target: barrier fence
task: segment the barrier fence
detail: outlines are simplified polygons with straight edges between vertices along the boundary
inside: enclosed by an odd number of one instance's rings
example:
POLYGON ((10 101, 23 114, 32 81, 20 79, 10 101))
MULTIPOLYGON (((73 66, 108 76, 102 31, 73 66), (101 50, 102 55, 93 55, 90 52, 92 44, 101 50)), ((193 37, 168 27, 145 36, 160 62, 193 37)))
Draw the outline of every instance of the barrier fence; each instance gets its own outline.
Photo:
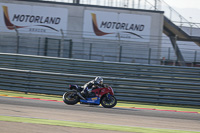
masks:
MULTIPOLYGON (((176 65, 178 60, 170 43, 166 43, 163 45, 167 45, 170 47, 165 47, 159 48, 157 43, 153 44, 150 48, 150 46, 141 45, 137 44, 133 44, 130 42, 123 42, 103 40, 94 41, 94 40, 90 41, 86 40, 84 42, 76 41, 81 38, 76 38, 77 40, 75 41, 71 39, 67 38, 63 39, 64 38, 51 38, 45 37, 29 36, 21 35, 19 36, 3 34, 0 37, 0 52, 9 53, 36 55, 56 57, 71 58, 91 60, 109 61, 122 62, 136 63, 149 64, 155 64, 159 65, 164 61, 166 65, 176 65)), ((188 66, 194 67, 199 66, 200 58, 199 59, 200 54, 199 49, 191 49, 186 48, 184 49, 179 49, 182 51, 185 61, 188 66)), ((193 48, 193 45, 186 44, 190 47, 193 48)), ((155 40, 159 39, 155 36, 155 40)), ((73 33, 74 36, 77 33, 73 33)), ((167 38, 163 39, 166 40, 167 38)))
POLYGON ((39 93, 50 94, 62 95, 67 89, 69 84, 76 84, 80 86, 89 81, 95 78, 95 76, 102 76, 104 79, 104 83, 112 86, 115 92, 116 97, 118 100, 147 102, 162 103, 183 104, 190 105, 200 105, 200 68, 182 67, 169 66, 153 65, 146 65, 131 63, 107 62, 87 60, 74 59, 39 56, 0 53, 0 89, 12 90, 26 92, 26 93, 33 92, 39 93))

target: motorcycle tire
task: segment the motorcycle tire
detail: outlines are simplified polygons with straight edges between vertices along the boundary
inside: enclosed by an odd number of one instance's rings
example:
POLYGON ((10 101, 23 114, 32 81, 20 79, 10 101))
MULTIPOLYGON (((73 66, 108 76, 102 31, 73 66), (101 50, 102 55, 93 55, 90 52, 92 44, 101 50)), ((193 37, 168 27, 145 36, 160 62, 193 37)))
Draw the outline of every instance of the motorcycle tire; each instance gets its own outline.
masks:
POLYGON ((66 104, 72 105, 77 104, 80 100, 78 95, 76 95, 76 92, 72 91, 67 91, 69 92, 65 92, 63 95, 63 102, 66 104))
POLYGON ((117 99, 113 96, 110 96, 109 100, 106 96, 104 96, 101 101, 101 105, 105 108, 110 108, 114 107, 117 103, 117 99))

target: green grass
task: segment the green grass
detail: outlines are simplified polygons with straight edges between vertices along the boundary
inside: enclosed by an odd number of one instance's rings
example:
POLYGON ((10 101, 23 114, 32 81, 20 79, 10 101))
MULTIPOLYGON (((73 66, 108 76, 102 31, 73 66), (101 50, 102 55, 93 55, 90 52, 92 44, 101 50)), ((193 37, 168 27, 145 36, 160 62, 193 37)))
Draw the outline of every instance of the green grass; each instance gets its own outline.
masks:
MULTIPOLYGON (((137 102, 118 101, 116 107, 128 107, 145 108, 149 108, 165 110, 173 110, 182 111, 199 112, 200 114, 200 107, 198 106, 194 106, 178 105, 162 104, 147 103, 137 102)), ((26 94, 22 92, 11 91, 5 90, 0 90, 0 96, 12 96, 21 97, 36 98, 52 100, 62 101, 62 96, 54 95, 48 95, 42 94, 30 93, 26 94)))
POLYGON ((26 94, 22 92, 12 91, 4 90, 0 90, 0 96, 3 95, 11 96, 22 97, 33 98, 37 98, 51 100, 55 100, 62 101, 62 96, 54 95, 39 94, 37 93, 30 93, 26 94))
POLYGON ((162 110, 171 110, 184 111, 195 112, 199 112, 200 114, 200 107, 198 106, 181 105, 165 104, 161 104, 147 103, 137 102, 133 102, 119 101, 117 105, 117 106, 126 107, 131 107, 144 108, 148 108, 162 110))
POLYGON ((81 128, 95 129, 104 130, 110 130, 114 131, 129 132, 146 133, 200 133, 200 132, 190 131, 175 130, 167 129, 163 129, 147 128, 135 127, 125 126, 113 125, 99 124, 91 123, 75 122, 69 121, 51 120, 47 119, 29 118, 20 117, 6 116, 0 116, 0 121, 18 122, 26 123, 41 124, 47 125, 62 126, 72 127, 81 128))

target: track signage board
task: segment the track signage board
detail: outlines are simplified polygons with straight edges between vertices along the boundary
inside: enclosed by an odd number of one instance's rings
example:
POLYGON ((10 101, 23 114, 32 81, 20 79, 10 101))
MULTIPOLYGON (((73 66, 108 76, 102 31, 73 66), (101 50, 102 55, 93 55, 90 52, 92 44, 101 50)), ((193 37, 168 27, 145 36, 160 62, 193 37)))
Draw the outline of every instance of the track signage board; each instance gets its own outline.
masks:
POLYGON ((88 38, 108 39, 113 40, 138 41, 136 42, 149 42, 150 40, 149 35, 150 37, 151 31, 150 33, 151 27, 151 16, 146 15, 132 14, 119 13, 113 12, 95 11, 89 10, 85 10, 84 15, 83 33, 83 37, 88 38))
POLYGON ((49 7, 43 6, 22 5, 16 4, 0 3, 0 32, 15 32, 16 29, 19 33, 26 33, 44 35, 57 35, 61 36, 61 31, 60 33, 61 28, 65 33, 67 30, 68 9, 66 8, 49 7))

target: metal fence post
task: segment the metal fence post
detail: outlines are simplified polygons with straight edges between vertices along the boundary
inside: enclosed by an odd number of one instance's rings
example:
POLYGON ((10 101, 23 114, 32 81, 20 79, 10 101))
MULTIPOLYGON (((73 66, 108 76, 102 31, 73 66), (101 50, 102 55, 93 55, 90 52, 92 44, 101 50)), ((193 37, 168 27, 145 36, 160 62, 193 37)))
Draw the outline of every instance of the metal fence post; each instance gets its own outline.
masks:
POLYGON ((41 38, 39 36, 38 41, 38 48, 37 55, 40 55, 40 46, 41 38))
POLYGON ((149 48, 149 52, 148 59, 148 64, 150 64, 151 56, 151 48, 149 48))
POLYGON ((60 29, 60 30, 62 37, 60 41, 59 42, 59 57, 63 57, 64 45, 64 33, 62 29, 60 29))
POLYGON ((197 55, 197 51, 195 51, 194 58, 194 62, 196 62, 197 55))
POLYGON ((69 50, 69 58, 72 58, 72 51, 73 43, 71 39, 70 39, 69 43, 70 41, 69 50))
POLYGON ((172 49, 168 48, 168 60, 170 60, 170 50, 172 49))
POLYGON ((157 9, 157 0, 155 0, 155 6, 154 7, 156 11, 157 9))
POLYGON ((122 46, 120 46, 119 58, 119 62, 121 62, 122 54, 122 46))
POLYGON ((59 40, 58 49, 58 57, 62 57, 61 52, 62 54, 62 45, 61 47, 62 43, 61 42, 63 41, 59 40))
POLYGON ((20 39, 18 30, 17 30, 16 26, 14 26, 15 32, 16 30, 17 40, 16 53, 19 53, 19 39, 20 39))
POLYGON ((27 72, 27 88, 25 90, 25 94, 28 94, 30 91, 30 86, 31 82, 30 77, 31 79, 30 75, 31 77, 31 70, 27 72))
POLYGON ((44 51, 44 56, 47 56, 47 52, 48 44, 48 38, 45 38, 45 42, 44 51))
POLYGON ((90 43, 90 47, 89 56, 89 60, 91 60, 92 52, 92 43, 90 43))

